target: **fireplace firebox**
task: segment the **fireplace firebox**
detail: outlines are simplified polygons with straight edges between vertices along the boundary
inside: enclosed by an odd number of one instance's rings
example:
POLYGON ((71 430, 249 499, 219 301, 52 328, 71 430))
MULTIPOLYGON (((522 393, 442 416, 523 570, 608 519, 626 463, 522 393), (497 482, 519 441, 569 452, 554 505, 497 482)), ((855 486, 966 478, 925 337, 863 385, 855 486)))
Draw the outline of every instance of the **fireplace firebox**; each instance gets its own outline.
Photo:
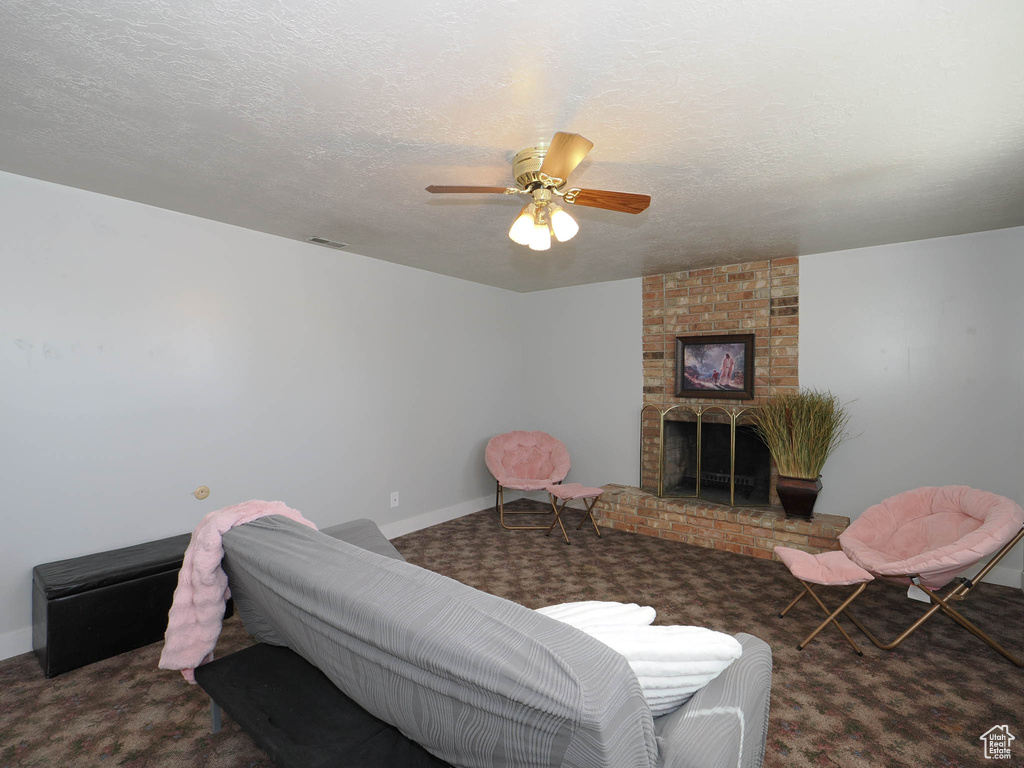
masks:
POLYGON ((768 449, 756 433, 752 423, 757 407, 738 407, 680 404, 664 407, 648 403, 641 411, 641 453, 640 486, 646 491, 662 497, 698 498, 733 506, 769 506, 771 490, 771 459, 768 449))

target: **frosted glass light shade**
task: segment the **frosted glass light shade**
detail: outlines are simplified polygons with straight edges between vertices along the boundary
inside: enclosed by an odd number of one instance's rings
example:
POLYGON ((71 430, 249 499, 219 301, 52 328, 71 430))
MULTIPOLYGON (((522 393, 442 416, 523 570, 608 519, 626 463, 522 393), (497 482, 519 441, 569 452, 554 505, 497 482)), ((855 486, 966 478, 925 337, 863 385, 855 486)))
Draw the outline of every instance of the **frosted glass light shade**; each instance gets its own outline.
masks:
POLYGON ((551 206, 551 226, 554 232, 556 239, 560 242, 568 241, 578 233, 579 227, 577 223, 570 214, 558 206, 551 206))
POLYGON ((537 251, 544 251, 550 249, 551 243, 551 236, 547 224, 538 224, 533 227, 532 235, 529 244, 529 249, 537 251))
POLYGON ((524 207, 510 229, 509 234, 510 239, 521 245, 530 245, 535 225, 534 217, 535 205, 531 203, 524 207))

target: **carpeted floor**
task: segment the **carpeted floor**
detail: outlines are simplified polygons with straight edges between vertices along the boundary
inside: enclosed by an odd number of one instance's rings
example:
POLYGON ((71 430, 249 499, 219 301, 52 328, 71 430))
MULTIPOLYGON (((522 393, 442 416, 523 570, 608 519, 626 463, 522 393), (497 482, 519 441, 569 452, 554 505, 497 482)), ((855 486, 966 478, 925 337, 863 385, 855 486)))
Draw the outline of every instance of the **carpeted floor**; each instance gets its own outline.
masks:
MULTIPOLYGON (((865 641, 865 657, 857 657, 832 627, 801 653, 794 646, 821 620, 817 609, 804 600, 783 620, 776 614, 798 591, 783 565, 605 529, 601 540, 591 530, 571 531, 572 545, 538 531, 502 532, 492 511, 488 510, 399 538, 394 543, 411 562, 531 607, 582 599, 633 601, 654 606, 662 624, 696 624, 731 633, 746 631, 770 643, 775 659, 766 767, 819 766, 910 768, 942 766, 1024 765, 1024 673, 943 616, 936 617, 897 650, 884 653, 865 641), (1004 723, 1016 737, 1011 760, 995 762, 983 758, 981 733, 1004 723)), ((128 766, 132 768, 271 768, 269 760, 227 716, 222 733, 210 735, 206 695, 174 674, 156 669, 160 646, 156 644, 45 681, 32 654, 0 662, 0 768, 36 766, 128 766)), ((981 585, 962 606, 964 612, 1015 653, 1024 655, 1024 595, 1018 589, 981 585)), ((883 637, 891 637, 926 606, 907 600, 901 588, 873 584, 858 601, 860 616, 883 637)), ((242 648, 249 643, 237 617, 225 623, 217 655, 242 648)))

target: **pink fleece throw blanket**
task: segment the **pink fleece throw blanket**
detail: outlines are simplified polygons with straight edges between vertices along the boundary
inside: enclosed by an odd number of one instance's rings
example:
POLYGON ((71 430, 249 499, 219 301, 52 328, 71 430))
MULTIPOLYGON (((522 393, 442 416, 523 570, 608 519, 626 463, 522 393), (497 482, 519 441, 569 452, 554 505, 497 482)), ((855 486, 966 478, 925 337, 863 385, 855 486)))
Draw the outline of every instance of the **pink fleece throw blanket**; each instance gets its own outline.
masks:
POLYGON ((316 529, 315 525, 298 512, 277 501, 253 500, 211 512, 205 516, 193 532, 190 543, 186 550, 169 614, 164 646, 159 663, 161 669, 180 670, 186 681, 194 685, 194 668, 213 659, 215 645, 221 630, 226 601, 230 595, 227 576, 221 566, 224 553, 222 535, 231 528, 268 515, 280 515, 316 529))

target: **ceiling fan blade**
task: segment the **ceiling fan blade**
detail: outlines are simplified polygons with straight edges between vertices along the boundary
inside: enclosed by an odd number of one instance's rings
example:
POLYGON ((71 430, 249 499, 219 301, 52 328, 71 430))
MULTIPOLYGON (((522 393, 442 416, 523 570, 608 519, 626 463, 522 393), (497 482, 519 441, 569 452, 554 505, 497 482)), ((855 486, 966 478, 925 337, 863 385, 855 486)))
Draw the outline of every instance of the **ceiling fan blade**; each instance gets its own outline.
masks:
POLYGON ((554 136, 546 153, 545 158, 539 172, 551 177, 565 180, 592 149, 594 144, 579 134, 558 132, 554 136))
POLYGON ((464 186, 444 186, 433 185, 426 187, 426 191, 433 193, 505 193, 507 188, 505 187, 464 186))
POLYGON ((571 192, 566 194, 565 200, 574 204, 634 214, 638 214, 647 209, 651 201, 651 197, 647 195, 609 191, 584 189, 579 191, 570 199, 571 192))

